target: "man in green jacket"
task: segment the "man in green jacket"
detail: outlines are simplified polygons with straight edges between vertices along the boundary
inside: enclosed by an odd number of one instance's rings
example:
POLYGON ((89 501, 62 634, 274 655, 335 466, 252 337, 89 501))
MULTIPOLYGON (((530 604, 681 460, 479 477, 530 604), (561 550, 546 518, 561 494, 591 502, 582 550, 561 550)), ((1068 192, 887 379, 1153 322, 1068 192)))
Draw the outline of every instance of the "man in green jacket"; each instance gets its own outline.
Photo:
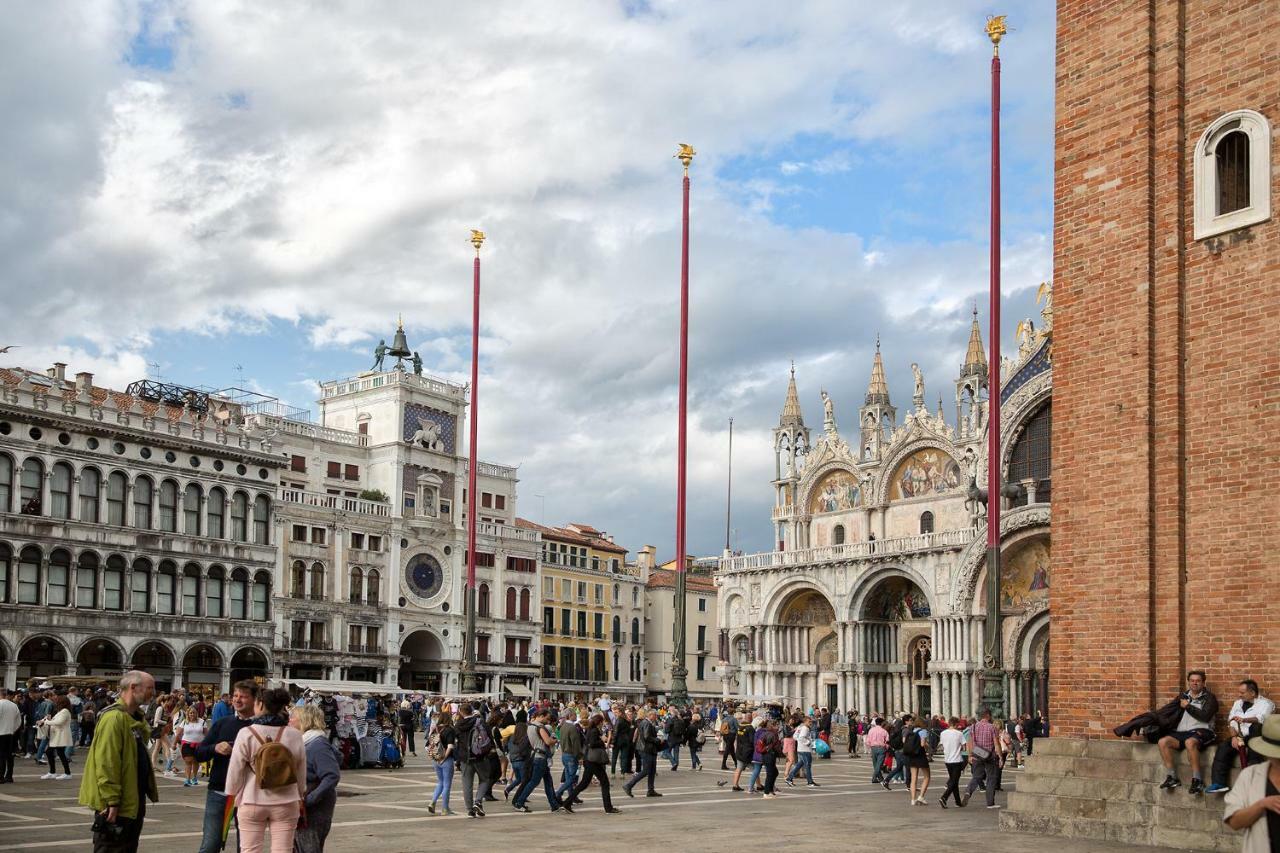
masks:
POLYGON ((83 772, 78 802, 96 812, 93 828, 93 853, 136 853, 145 815, 146 799, 158 802, 158 788, 147 752, 148 726, 139 709, 154 697, 155 681, 151 675, 137 670, 127 672, 121 677, 117 702, 99 714, 83 772))

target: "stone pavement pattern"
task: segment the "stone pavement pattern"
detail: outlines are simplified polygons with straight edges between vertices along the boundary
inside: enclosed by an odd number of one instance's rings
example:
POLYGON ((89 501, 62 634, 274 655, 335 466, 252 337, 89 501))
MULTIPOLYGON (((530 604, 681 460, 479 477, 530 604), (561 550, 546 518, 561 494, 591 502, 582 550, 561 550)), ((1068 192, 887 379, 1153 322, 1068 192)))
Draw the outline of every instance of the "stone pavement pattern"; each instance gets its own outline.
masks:
MULTIPOLYGON (((335 852, 506 849, 517 843, 520 850, 597 850, 606 845, 652 846, 655 841, 683 849, 775 850, 782 844, 791 849, 883 850, 889 848, 918 850, 1049 851, 1068 853, 1100 851, 1149 851, 1153 848, 1089 840, 1047 838, 998 831, 997 812, 983 809, 980 793, 967 809, 941 809, 936 803, 946 771, 936 762, 928 807, 910 807, 904 785, 895 785, 892 793, 870 784, 869 760, 843 757, 815 762, 816 789, 779 787, 778 799, 769 800, 730 791, 718 758, 701 773, 690 772, 685 756, 677 773, 660 761, 658 783, 663 799, 627 798, 616 777, 612 791, 622 814, 604 815, 594 786, 584 796, 586 803, 573 815, 549 814, 541 791, 529 800, 535 814, 514 813, 505 801, 489 803, 485 819, 434 817, 425 812, 434 783, 434 772, 421 755, 396 772, 372 769, 344 773, 333 831, 326 849, 335 852)), ((0 851, 88 850, 88 817, 76 802, 81 762, 74 763, 72 782, 39 781, 43 766, 19 759, 14 785, 0 788, 0 851)), ((149 807, 142 851, 186 851, 196 849, 206 788, 183 788, 179 779, 160 779, 162 803, 149 807)), ((1005 790, 1015 789, 1021 773, 1006 774, 1005 790)), ((451 805, 461 812, 461 794, 455 787, 451 805)))

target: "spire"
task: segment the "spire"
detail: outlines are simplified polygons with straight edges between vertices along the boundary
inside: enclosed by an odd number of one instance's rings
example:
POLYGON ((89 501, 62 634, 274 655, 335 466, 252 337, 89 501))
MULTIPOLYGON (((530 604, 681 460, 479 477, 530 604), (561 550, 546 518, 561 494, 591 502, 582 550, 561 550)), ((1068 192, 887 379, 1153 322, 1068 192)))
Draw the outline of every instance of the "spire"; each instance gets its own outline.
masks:
POLYGON ((879 336, 877 335, 876 349, 867 394, 865 400, 865 405, 881 404, 888 405, 890 401, 880 350, 879 336))
POLYGON ((962 376, 979 375, 985 376, 988 371, 987 361, 977 316, 977 308, 975 303, 971 328, 971 332, 964 364, 962 370, 962 376))
POLYGON ((780 419, 779 426, 803 426, 803 422, 795 377, 794 361, 792 361, 790 375, 790 379, 784 404, 780 419))

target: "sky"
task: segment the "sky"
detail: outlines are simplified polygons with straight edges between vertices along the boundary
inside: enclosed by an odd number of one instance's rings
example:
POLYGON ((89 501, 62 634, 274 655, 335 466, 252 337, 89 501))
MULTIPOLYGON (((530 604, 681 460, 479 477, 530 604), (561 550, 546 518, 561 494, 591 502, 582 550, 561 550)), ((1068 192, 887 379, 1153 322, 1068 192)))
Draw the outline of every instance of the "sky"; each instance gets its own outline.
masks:
MULTIPOLYGON (((940 395, 950 419, 974 301, 987 336, 990 46, 982 29, 991 7, 967 0, 876 2, 603 2, 511 3, 54 1, 0 19, 0 112, 0 345, 18 345, 0 364, 42 370, 57 359, 113 388, 147 376, 190 386, 251 388, 315 412, 316 382, 368 370, 377 340, 391 337, 399 315, 428 373, 466 383, 470 369, 472 228, 484 229, 479 456, 519 467, 519 514, 547 524, 583 522, 607 531, 632 552, 652 543, 663 558, 674 555, 681 176, 676 143, 692 143, 688 544, 696 555, 718 554, 725 545, 729 418, 734 419, 731 547, 748 552, 772 548, 773 438, 793 360, 807 424, 821 429, 821 388, 832 396, 839 425, 854 428, 878 335, 896 405, 910 406, 912 361, 921 364, 931 410, 940 395)), ((1034 289, 1051 276, 1054 3, 1019 2, 1002 48, 1004 348, 1019 318, 1036 315, 1034 289)))

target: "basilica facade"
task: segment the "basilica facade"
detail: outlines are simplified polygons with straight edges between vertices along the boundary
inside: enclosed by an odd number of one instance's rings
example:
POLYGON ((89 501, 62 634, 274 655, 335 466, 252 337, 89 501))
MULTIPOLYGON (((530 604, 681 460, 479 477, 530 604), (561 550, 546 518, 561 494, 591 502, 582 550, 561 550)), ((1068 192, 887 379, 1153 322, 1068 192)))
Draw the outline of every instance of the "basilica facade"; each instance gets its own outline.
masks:
MULTIPOLYGON (((970 714, 978 707, 985 619, 985 506, 969 494, 971 485, 986 488, 989 391, 987 361, 975 315, 964 362, 955 384, 955 421, 925 407, 924 377, 915 365, 912 404, 900 422, 890 394, 878 344, 866 393, 854 430, 839 431, 833 400, 823 391, 824 424, 815 439, 804 422, 794 369, 774 438, 776 464, 772 518, 776 551, 723 558, 718 569, 721 675, 724 695, 883 713, 905 712, 970 714)), ((1002 363, 1000 392, 1003 482, 1017 485, 1017 494, 1003 498, 1001 604, 1004 661, 1011 712, 1045 711, 1049 684, 1050 462, 1052 315, 1050 289, 1045 286, 1041 330, 1027 320, 1020 324, 1017 354, 1002 363)))

